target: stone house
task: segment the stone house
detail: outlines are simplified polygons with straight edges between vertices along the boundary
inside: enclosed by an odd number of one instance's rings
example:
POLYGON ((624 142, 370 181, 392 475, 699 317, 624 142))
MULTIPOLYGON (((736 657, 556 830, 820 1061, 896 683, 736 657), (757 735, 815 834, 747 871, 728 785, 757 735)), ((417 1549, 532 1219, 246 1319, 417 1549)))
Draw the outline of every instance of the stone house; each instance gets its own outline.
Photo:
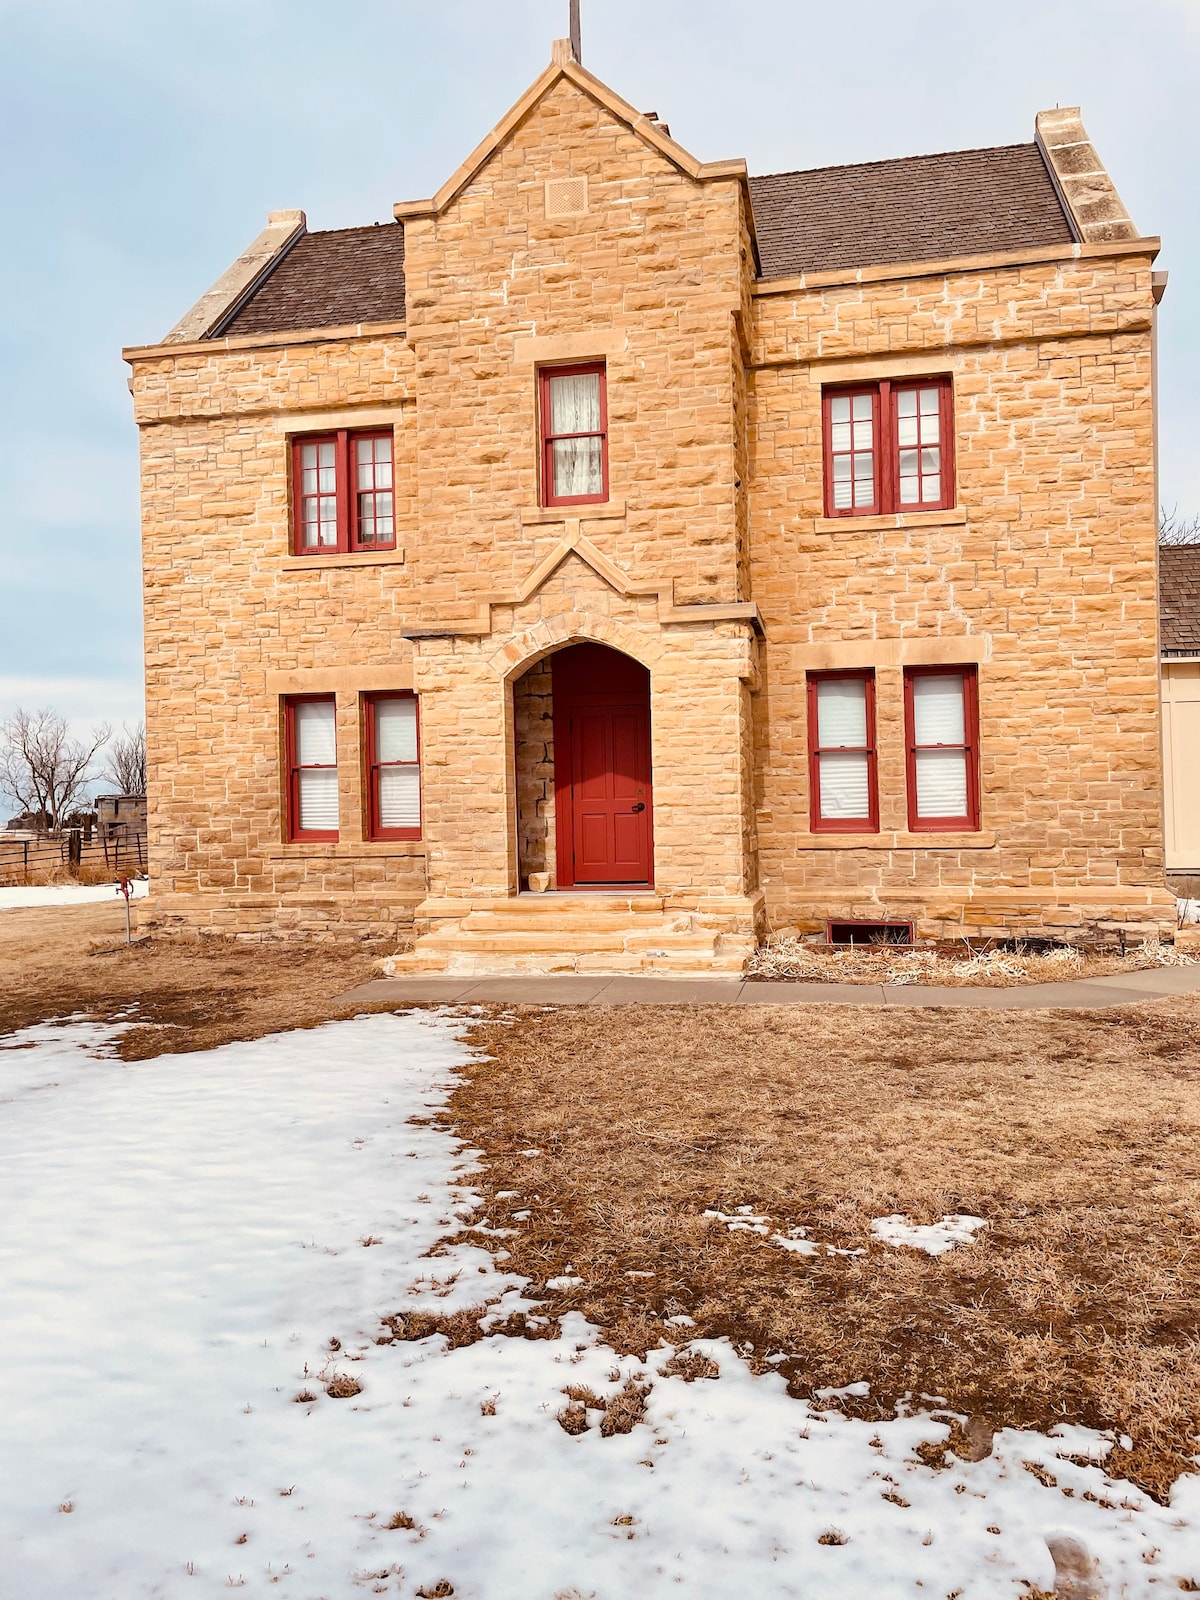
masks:
POLYGON ((1167 871, 1189 877, 1200 876, 1200 545, 1167 546, 1160 550, 1160 629, 1165 797, 1165 862, 1167 871))
POLYGON ((564 41, 546 70, 434 197, 395 205, 393 223, 309 233, 302 211, 275 212, 253 245, 158 345, 127 350, 142 456, 151 870, 161 925, 255 936, 416 932, 408 970, 726 970, 739 968, 767 926, 840 933, 884 923, 921 937, 1162 929, 1173 917, 1165 885, 1157 657, 1153 351, 1158 240, 1138 234, 1073 109, 1040 113, 1032 143, 751 178, 742 160, 702 162, 584 69, 564 41))

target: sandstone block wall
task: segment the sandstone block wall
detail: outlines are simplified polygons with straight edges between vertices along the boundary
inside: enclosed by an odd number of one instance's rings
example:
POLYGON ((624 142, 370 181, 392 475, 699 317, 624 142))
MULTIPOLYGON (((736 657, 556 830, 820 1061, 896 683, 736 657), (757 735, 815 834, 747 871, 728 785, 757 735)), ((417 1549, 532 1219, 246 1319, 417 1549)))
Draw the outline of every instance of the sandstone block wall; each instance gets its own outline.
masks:
POLYGON ((860 916, 914 917, 924 934, 1165 924, 1158 733, 1149 249, 1136 243, 893 277, 880 270, 757 285, 747 200, 736 176, 692 179, 574 83, 560 79, 443 211, 406 221, 407 325, 184 344, 133 354, 133 388, 142 449, 152 873, 162 917, 257 937, 291 930, 357 934, 411 925, 416 907, 512 894, 536 857, 554 866, 549 752, 538 734, 552 650, 583 638, 625 650, 651 669, 656 885, 672 904, 751 917, 761 889, 775 925, 860 916), (828 383, 936 373, 954 379, 958 497, 953 511, 828 522, 822 515, 820 389, 828 383), (290 555, 290 439, 297 433, 380 425, 395 430, 398 550, 318 559, 290 555), (984 810, 976 836, 907 835, 900 700, 904 664, 978 663, 984 810), (809 829, 804 675, 829 665, 877 668, 881 835, 818 836, 809 829), (590 359, 607 362, 611 501, 603 507, 541 508, 535 378, 539 364, 590 359), (364 841, 362 693, 411 687, 421 696, 424 825, 420 842, 364 841), (337 694, 341 836, 334 844, 288 844, 284 831, 281 699, 308 692, 337 694), (546 183, 585 177, 586 212, 548 218, 546 183), (758 602, 766 637, 734 613, 680 608, 758 602), (564 557, 535 583, 530 577, 554 551, 564 557))

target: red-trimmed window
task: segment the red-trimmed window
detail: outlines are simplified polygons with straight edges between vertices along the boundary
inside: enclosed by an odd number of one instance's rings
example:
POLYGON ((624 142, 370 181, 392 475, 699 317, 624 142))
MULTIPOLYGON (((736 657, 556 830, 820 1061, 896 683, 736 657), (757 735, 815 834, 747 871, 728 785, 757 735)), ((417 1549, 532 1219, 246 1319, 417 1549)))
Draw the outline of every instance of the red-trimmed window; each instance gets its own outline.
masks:
POLYGON ((539 402, 542 463, 542 503, 547 506, 604 502, 608 497, 608 463, 606 373, 604 362, 582 365, 541 369, 539 402))
POLYGON ((950 378, 941 377, 913 382, 888 380, 849 388, 829 388, 823 392, 825 507, 828 516, 854 516, 950 508, 956 503, 953 476, 953 404, 950 378))
POLYGON ((810 826, 813 831, 846 832, 877 832, 879 827, 875 721, 875 683, 873 670, 845 672, 811 673, 807 683, 810 790, 810 826))
POLYGON ((380 840, 421 839, 421 797, 418 701, 412 693, 383 693, 364 695, 365 744, 368 778, 367 837, 380 840))
POLYGON ((295 438, 293 447, 294 553, 315 555, 364 550, 392 549, 396 543, 393 489, 393 436, 391 431, 357 432, 342 430, 335 433, 295 438))
POLYGON ((971 667, 925 667, 905 669, 904 684, 909 828, 913 831, 977 831, 980 826, 980 802, 977 668, 971 667))
POLYGON ((338 787, 335 698, 331 695, 290 697, 284 702, 287 779, 287 815, 288 837, 293 840, 337 840, 339 829, 338 787))

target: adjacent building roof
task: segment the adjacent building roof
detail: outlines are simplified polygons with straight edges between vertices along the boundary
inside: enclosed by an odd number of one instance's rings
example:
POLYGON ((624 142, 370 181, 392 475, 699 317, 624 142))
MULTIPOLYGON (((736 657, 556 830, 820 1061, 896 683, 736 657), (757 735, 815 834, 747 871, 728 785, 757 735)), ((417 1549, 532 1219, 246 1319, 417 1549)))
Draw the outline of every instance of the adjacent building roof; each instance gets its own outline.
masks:
POLYGON ((1159 547, 1159 562, 1160 647, 1164 655, 1200 655, 1200 544, 1159 547))
POLYGON ((773 278, 863 266, 958 257, 1073 242, 1071 226, 1037 144, 1030 143, 777 174, 749 179, 763 276, 773 278))
POLYGON ((372 322, 400 322, 405 319, 404 228, 391 223, 302 234, 239 307, 217 324, 210 336, 233 336, 372 322))
MULTIPOLYGON (((771 175, 749 179, 764 278, 786 277, 813 271, 947 258, 1072 242, 1074 235, 1037 145, 1025 144, 771 175)), ((235 310, 216 324, 209 336, 244 335, 360 323, 402 321, 405 315, 404 227, 385 224, 302 234, 235 310)))

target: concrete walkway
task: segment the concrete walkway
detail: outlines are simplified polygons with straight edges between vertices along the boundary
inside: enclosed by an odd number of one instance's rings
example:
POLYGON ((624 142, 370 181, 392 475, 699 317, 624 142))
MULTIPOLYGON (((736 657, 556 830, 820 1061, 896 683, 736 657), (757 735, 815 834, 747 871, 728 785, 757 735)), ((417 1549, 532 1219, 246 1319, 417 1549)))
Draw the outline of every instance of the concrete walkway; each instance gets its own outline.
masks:
POLYGON ((989 1009, 1096 1009, 1165 998, 1200 991, 1200 967, 1164 967, 1095 979, 997 988, 914 985, 880 985, 643 976, 482 977, 418 976, 376 980, 363 984, 337 998, 349 1004, 465 1004, 488 1003, 571 1006, 727 1004, 818 1004, 989 1009))

